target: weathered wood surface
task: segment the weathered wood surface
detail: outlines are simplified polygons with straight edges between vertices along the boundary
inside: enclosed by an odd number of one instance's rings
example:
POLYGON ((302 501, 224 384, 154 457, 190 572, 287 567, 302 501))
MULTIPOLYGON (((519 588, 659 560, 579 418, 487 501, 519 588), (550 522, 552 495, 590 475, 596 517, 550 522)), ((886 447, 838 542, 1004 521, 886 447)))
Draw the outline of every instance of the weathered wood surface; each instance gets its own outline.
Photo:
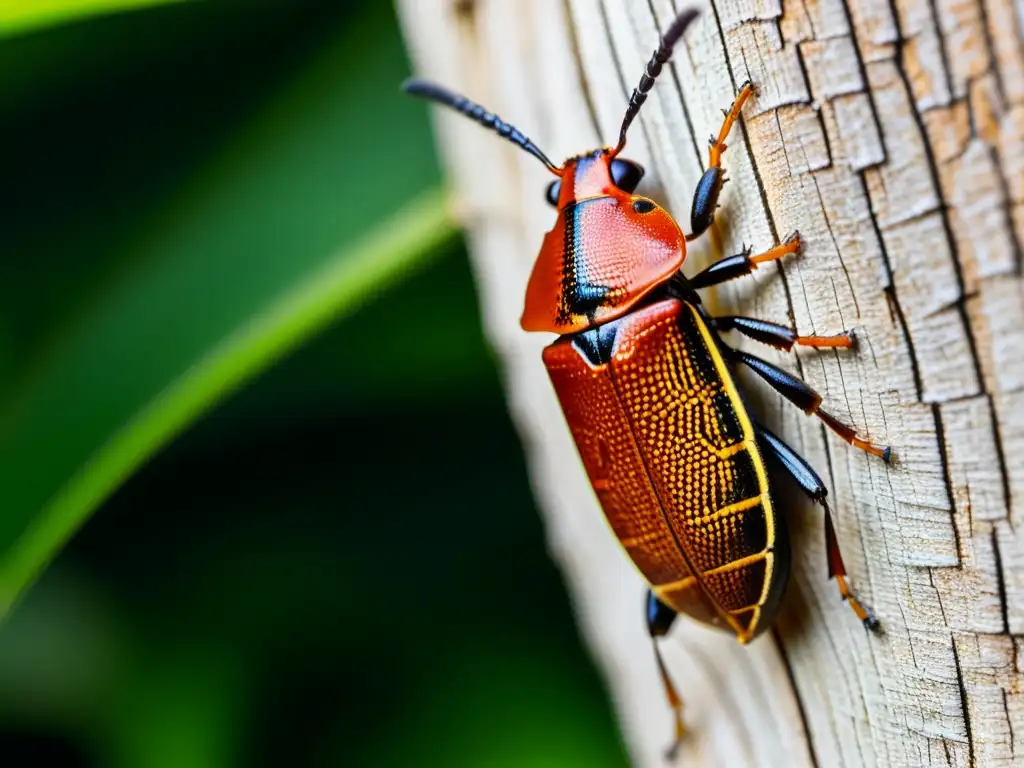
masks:
MULTIPOLYGON (((851 580, 885 625, 883 637, 868 637, 826 578, 821 513, 787 492, 795 551, 794 576, 777 632, 743 649, 723 636, 681 620, 665 645, 668 664, 686 696, 689 733, 681 765, 888 766, 1024 764, 1024 700, 1020 660, 1024 618, 1024 296, 1021 268, 1024 218, 1024 1, 1012 0, 717 0, 690 32, 631 133, 628 155, 648 167, 646 187, 684 222, 706 157, 705 144, 737 87, 747 76, 760 86, 725 157, 730 178, 714 232, 690 252, 688 273, 714 255, 770 246, 797 228, 806 242, 804 254, 722 290, 713 301, 740 313, 795 323, 802 335, 857 331, 858 350, 765 355, 806 378, 825 395, 826 408, 895 448, 893 468, 853 450, 748 377, 761 417, 810 459, 829 484, 851 580)), ((549 177, 536 161, 459 117, 438 114, 439 135, 471 243, 489 338, 503 360, 509 400, 523 437, 553 551, 564 570, 586 637, 605 672, 635 764, 659 766, 670 726, 641 617, 642 585, 601 518, 540 362, 544 343, 518 329, 523 289, 536 249, 553 218, 541 195, 549 177)), ((462 90, 517 124, 555 159, 614 140, 626 100, 658 35, 680 6, 667 0, 399 0, 404 25, 419 72, 462 90)))

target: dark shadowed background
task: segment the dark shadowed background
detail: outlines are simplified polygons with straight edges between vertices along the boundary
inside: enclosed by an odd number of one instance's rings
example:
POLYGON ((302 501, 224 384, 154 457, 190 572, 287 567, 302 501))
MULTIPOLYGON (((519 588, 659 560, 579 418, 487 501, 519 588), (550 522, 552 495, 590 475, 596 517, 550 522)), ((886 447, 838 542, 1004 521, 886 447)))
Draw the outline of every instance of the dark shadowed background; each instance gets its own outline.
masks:
POLYGON ((85 16, 90 2, 47 0, 53 14, 0 9, 0 133, 5 148, 0 189, 0 602, 22 596, 0 624, 0 764, 161 768, 221 766, 614 766, 626 762, 605 692, 575 629, 567 595, 547 552, 516 436, 506 414, 496 364, 482 337, 470 271, 461 242, 441 213, 428 246, 369 250, 382 261, 344 272, 374 238, 404 232, 402 212, 441 186, 426 108, 397 92, 409 68, 391 5, 379 2, 185 2, 85 16), (334 285, 319 316, 300 298, 334 285), (34 586, 21 591, 52 550, 60 553, 34 586))

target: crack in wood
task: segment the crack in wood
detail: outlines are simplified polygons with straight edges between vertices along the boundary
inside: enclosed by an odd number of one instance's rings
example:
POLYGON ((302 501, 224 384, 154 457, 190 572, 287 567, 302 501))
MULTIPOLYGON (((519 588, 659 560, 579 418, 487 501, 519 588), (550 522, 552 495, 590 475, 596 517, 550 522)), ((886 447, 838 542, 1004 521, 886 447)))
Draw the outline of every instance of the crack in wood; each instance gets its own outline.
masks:
POLYGON ((1000 604, 1003 627, 1003 633, 1009 635, 1010 630, 1009 621, 1009 611, 1006 592, 1005 575, 1003 569, 1002 559, 998 537, 998 531, 994 524, 991 533, 991 544, 993 551, 998 595, 1000 604))
MULTIPOLYGON (((633 88, 627 81, 623 66, 618 54, 607 9, 605 5, 605 0, 598 0, 598 6, 602 23, 607 37, 615 68, 624 97, 627 104, 633 88)), ((645 124, 645 120, 642 115, 638 121, 640 129, 644 136, 648 146, 653 146, 648 130, 645 124)), ((635 124, 632 130, 636 130, 635 124)))
POLYGON ((1015 756, 1015 741, 1013 725, 1013 721, 1010 715, 1010 710, 1008 702, 1008 694, 1004 687, 1001 689, 1002 697, 1002 702, 1009 733, 1009 743, 1011 758, 1015 756))
POLYGON ((966 688, 959 652, 957 648, 955 635, 951 635, 951 644, 957 675, 957 682, 958 686, 963 719, 966 731, 967 742, 969 758, 969 765, 973 767, 976 763, 973 734, 971 724, 971 719, 968 704, 968 694, 966 688))
MULTIPOLYGON (((931 408, 935 423, 935 431, 940 449, 939 453, 942 467, 942 472, 945 482, 948 500, 948 506, 955 542, 958 559, 961 567, 964 561, 964 550, 960 531, 956 521, 957 507, 953 487, 953 479, 950 467, 949 449, 946 434, 946 429, 943 421, 939 404, 933 403, 931 408)), ((945 625, 949 626, 948 619, 945 625)))
MULTIPOLYGON (((771 634, 791 686, 795 690, 797 689, 796 678, 782 639, 777 628, 771 628, 771 634)), ((820 768, 814 744, 813 735, 804 705, 801 699, 797 696, 798 709, 805 733, 809 742, 809 753, 813 768, 820 768)))
MULTIPOLYGON (((696 160, 703 171, 705 167, 703 157, 688 104, 684 96, 677 69, 673 58, 668 62, 668 67, 684 117, 696 160)), ((657 29, 663 28, 654 7, 653 0, 648 0, 648 7, 657 29)), ((686 37, 677 44, 677 48, 683 48, 689 53, 686 37)))
POLYGON ((576 64, 577 73, 580 90, 586 106, 587 113, 596 136, 601 136, 601 128, 593 95, 590 89, 589 82, 582 61, 581 51, 575 27, 572 20, 571 0, 562 0, 562 4, 573 60, 576 64))

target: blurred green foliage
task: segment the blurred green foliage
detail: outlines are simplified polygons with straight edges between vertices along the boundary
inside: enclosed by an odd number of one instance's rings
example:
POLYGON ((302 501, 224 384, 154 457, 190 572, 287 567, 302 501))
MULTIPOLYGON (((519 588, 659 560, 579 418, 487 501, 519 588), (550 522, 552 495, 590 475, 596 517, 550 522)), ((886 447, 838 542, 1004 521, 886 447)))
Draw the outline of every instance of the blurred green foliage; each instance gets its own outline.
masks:
POLYGON ((546 553, 515 435, 504 411, 498 378, 480 332, 468 265, 435 193, 440 180, 423 105, 400 97, 396 86, 409 71, 391 8, 379 3, 236 1, 169 5, 42 28, 60 14, 15 27, 8 5, 0 10, 0 130, 8 148, 0 214, 0 598, 9 599, 97 504, 98 512, 0 626, 0 749, 5 765, 167 766, 350 765, 524 766, 621 765, 623 756, 604 692, 577 637, 564 589, 546 553))
POLYGON ((186 0, 32 0, 28 3, 23 0, 0 0, 0 36, 8 36, 20 34, 58 24, 118 11, 123 11, 176 2, 182 2, 186 0))

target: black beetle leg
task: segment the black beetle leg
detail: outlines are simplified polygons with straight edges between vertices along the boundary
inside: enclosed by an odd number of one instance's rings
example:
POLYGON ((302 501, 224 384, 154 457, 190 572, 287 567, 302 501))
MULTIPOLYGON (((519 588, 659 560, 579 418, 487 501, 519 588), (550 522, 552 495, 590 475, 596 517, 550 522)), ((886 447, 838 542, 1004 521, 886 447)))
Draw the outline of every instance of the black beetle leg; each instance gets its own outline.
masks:
POLYGON ((714 327, 721 332, 734 330, 754 340, 789 352, 795 345, 817 348, 852 348, 854 344, 854 335, 850 333, 833 336, 798 336, 794 329, 776 323, 755 318, 740 316, 723 316, 713 318, 714 327))
POLYGON ((801 252, 802 244, 799 232, 793 232, 780 244, 763 253, 752 255, 749 250, 722 259, 712 264, 688 281, 689 288, 696 290, 719 284, 751 273, 762 263, 777 260, 788 254, 795 254, 801 252))
POLYGON ((799 407, 808 415, 816 415, 834 432, 851 445, 881 458, 888 464, 891 459, 891 448, 887 446, 878 446, 858 436, 855 429, 841 422, 830 414, 820 408, 822 397, 812 388, 800 379, 778 367, 753 355, 726 347, 725 350, 733 361, 745 364, 756 373, 785 398, 799 407))
POLYGON ((848 602, 857 616, 868 629, 877 630, 880 624, 870 611, 863 607, 850 588, 846 579, 846 571, 838 544, 831 517, 831 512, 826 502, 827 490, 821 479, 807 461, 794 451, 779 438, 761 425, 756 425, 759 447, 763 454, 774 458, 800 486, 811 499, 823 506, 825 517, 825 532, 829 574, 829 578, 835 578, 842 598, 848 602))
POLYGON ((718 198, 725 180, 724 171, 722 167, 722 156, 727 148, 726 140, 746 101, 755 92, 752 84, 748 80, 741 88, 729 110, 724 112, 724 122, 717 137, 712 135, 709 142, 709 160, 708 167, 697 186, 691 211, 691 233, 687 236, 687 240, 697 239, 711 224, 718 205, 718 198))
POLYGON ((670 607, 660 601, 652 591, 648 589, 645 606, 647 626, 652 642, 655 656, 667 700, 673 712, 675 727, 675 740, 666 752, 666 757, 671 760, 675 758, 685 733, 682 715, 683 703, 669 675, 658 646, 657 639, 667 634, 678 614, 670 607))

